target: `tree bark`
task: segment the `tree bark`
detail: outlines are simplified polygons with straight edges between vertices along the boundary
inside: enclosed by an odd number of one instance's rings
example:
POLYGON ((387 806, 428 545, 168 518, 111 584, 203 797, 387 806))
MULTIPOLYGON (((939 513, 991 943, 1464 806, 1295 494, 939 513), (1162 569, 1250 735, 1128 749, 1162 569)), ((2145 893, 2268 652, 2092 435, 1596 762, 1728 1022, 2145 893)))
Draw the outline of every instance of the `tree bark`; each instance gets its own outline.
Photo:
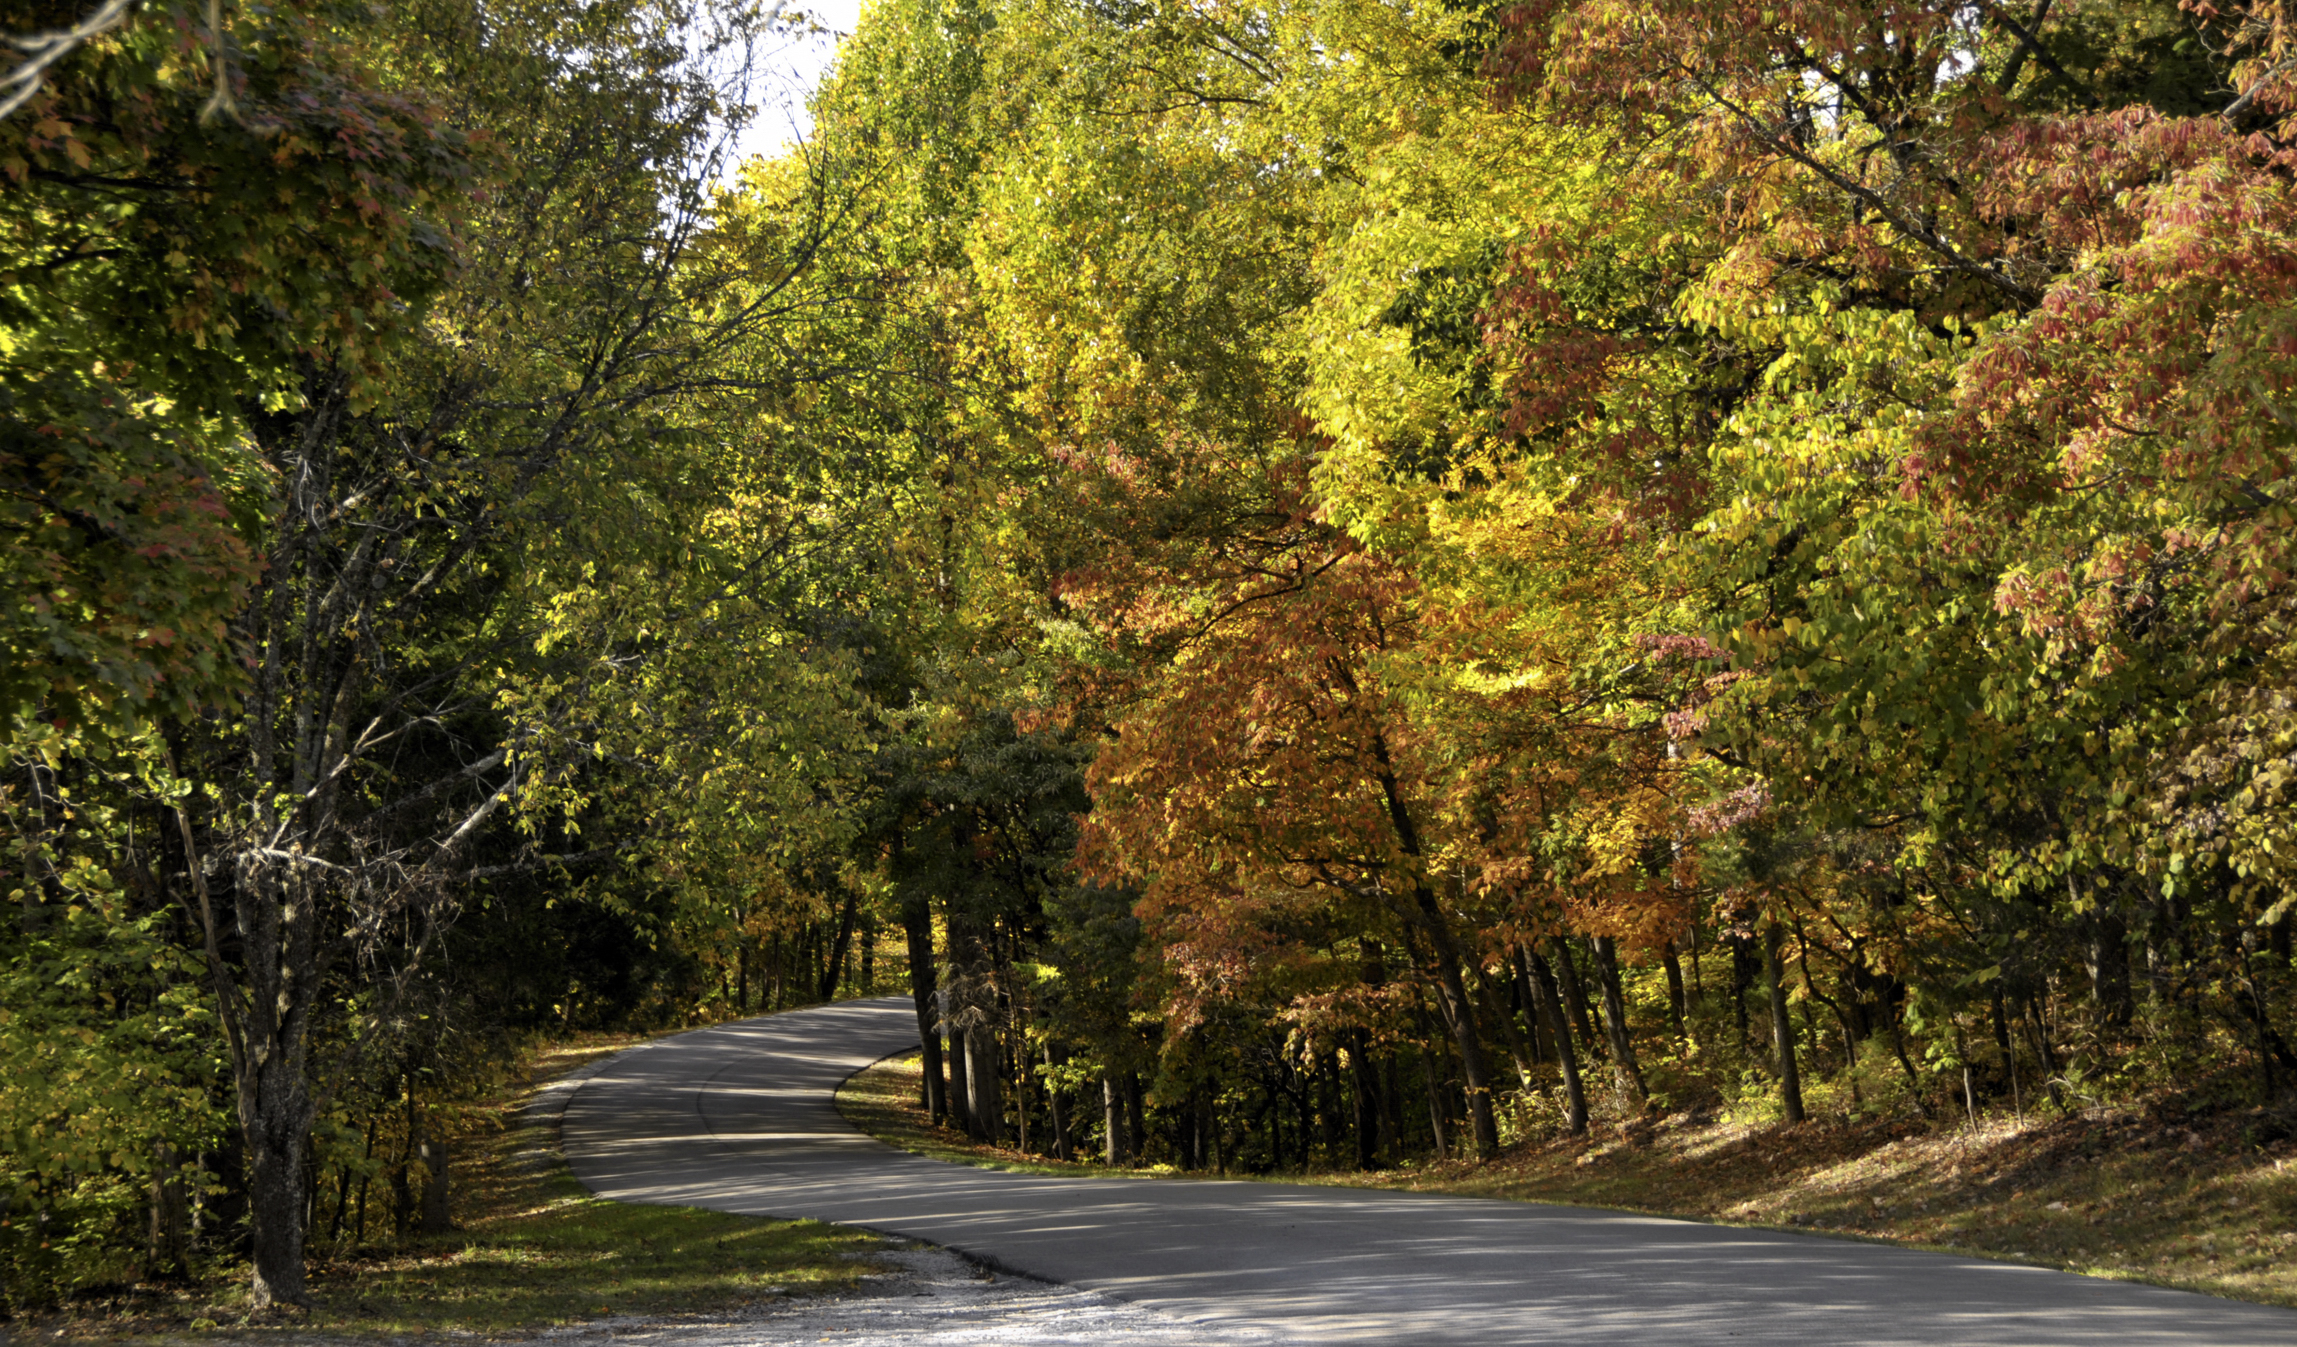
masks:
POLYGON ((1104 1099, 1105 1163, 1112 1167, 1124 1166, 1130 1162, 1131 1149, 1127 1136, 1125 1111, 1119 1099, 1119 1092, 1113 1073, 1104 1073, 1102 1078, 1104 1099))
POLYGON ((1003 1146, 1007 1140, 1001 1087, 1002 1081, 998 1035, 990 1025, 978 1024, 967 1030, 966 1041, 969 1058, 968 1068, 975 1136, 994 1145, 1003 1146))
POLYGON ((1380 1166, 1380 1134, 1378 1092, 1375 1072, 1370 1057, 1368 1032, 1359 1028, 1352 1031, 1349 1051, 1353 1081, 1353 1097, 1357 1168, 1368 1171, 1380 1166))
POLYGON ((1662 944, 1663 965, 1668 980, 1670 1012, 1673 1032, 1679 1044, 1688 1045, 1690 1041, 1687 1025, 1687 1004, 1684 978, 1675 938, 1671 938, 1662 944))
POLYGON ((833 1001, 846 968, 856 919, 859 898, 858 891, 848 887, 831 948, 821 977, 819 999, 823 1002, 833 1001))
POLYGON ((940 1033, 936 1011, 937 995, 930 910, 923 898, 903 904, 903 921, 907 943, 911 988, 920 1033, 924 1103, 931 1121, 938 1124, 948 1116, 947 1089, 944 1078, 940 1033))
POLYGON ((1640 1111, 1647 1103, 1647 1092, 1627 1024, 1622 983, 1617 963, 1615 945, 1611 937, 1599 935, 1591 938, 1595 966, 1601 986, 1603 1019, 1609 1045, 1615 1083, 1633 1111, 1640 1111))
MULTIPOLYGON (((1411 886, 1416 914, 1405 914, 1429 933, 1435 959, 1440 1008, 1461 1059, 1477 1158, 1485 1161, 1497 1155, 1498 1143, 1487 1064, 1461 974, 1466 962, 1436 892, 1423 872, 1412 877, 1411 886)), ((1374 734, 1372 744, 1379 769, 1378 776, 1392 826, 1403 852, 1417 862, 1424 862, 1425 853, 1383 737, 1374 734)))
POLYGON ((1065 1115, 1061 1103, 1061 1090, 1056 1078, 1050 1073, 1066 1060, 1066 1050, 1057 1053, 1052 1043, 1048 1042, 1044 1050, 1044 1059, 1049 1072, 1046 1081, 1046 1098, 1049 1122, 1053 1130, 1054 1155, 1064 1162, 1072 1161, 1074 1157, 1065 1115))
POLYGON ((1545 959, 1535 951, 1527 950, 1523 952, 1530 965, 1532 986, 1542 1018, 1546 1021, 1551 1040, 1555 1045, 1565 1092, 1567 1128, 1572 1135, 1585 1135, 1589 1114, 1575 1046, 1569 1023, 1561 1007, 1555 978, 1545 959))
POLYGON ((1550 950, 1553 960, 1553 970, 1559 979, 1563 1005, 1568 1015, 1578 1043, 1593 1050, 1597 1048, 1598 1039, 1593 1026, 1594 1015, 1572 951, 1567 940, 1559 935, 1550 942, 1550 950))
POLYGON ((1799 1078, 1794 1029, 1789 1011, 1780 953, 1783 931, 1776 922, 1766 923, 1763 947, 1764 974, 1768 983, 1774 1042, 1784 1117, 1789 1124, 1800 1124, 1806 1119, 1799 1078))
POLYGON ((2101 910, 2090 914, 2085 964, 2093 1003, 2104 1009, 2109 1023, 2119 1026, 2128 1024, 2135 1014, 2130 982, 2127 925, 2117 916, 2101 910))
POLYGON ((1386 1133, 1392 1158, 1399 1163, 1403 1159, 1405 1131, 1404 1124, 1404 1099, 1401 1081, 1402 1068, 1395 1051, 1391 1049, 1383 1054, 1383 1083, 1381 1098, 1386 1133))
POLYGON ((1144 1163, 1148 1137, 1146 1128, 1143 1092, 1137 1072, 1128 1069, 1123 1075, 1124 1101, 1127 1118, 1127 1132, 1133 1157, 1136 1163, 1144 1163))
POLYGON ((151 1195, 149 1255, 150 1275, 156 1279, 171 1280, 186 1274, 190 1252, 189 1211, 184 1182, 174 1146, 164 1142, 157 1145, 151 1195))
POLYGON ((1488 1064, 1477 1027, 1474 1009, 1464 985, 1462 954, 1432 891, 1421 885, 1418 892, 1421 911, 1435 946, 1438 1004, 1460 1059, 1476 1159, 1492 1160, 1499 1150, 1488 1064))
POLYGON ((945 1014, 953 1016, 945 1021, 949 1046, 948 1061, 949 1074, 948 1089, 951 1120, 969 1136, 979 1139, 981 1134, 973 1115, 972 1098, 969 1082, 969 1056, 966 1042, 968 1035, 966 1030, 957 1026, 953 1018, 955 1008, 947 1006, 948 996, 944 990, 945 1014))

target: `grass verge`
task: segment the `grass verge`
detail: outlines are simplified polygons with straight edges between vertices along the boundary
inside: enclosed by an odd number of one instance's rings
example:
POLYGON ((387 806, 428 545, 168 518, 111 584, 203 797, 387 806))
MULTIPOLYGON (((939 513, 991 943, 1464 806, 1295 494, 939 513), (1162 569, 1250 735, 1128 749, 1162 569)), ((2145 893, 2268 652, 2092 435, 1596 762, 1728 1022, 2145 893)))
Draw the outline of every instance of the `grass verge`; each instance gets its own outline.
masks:
POLYGON ((593 1198, 571 1175, 557 1149, 554 1120, 528 1121, 521 1108, 537 1087, 637 1039, 550 1046, 526 1058, 510 1089, 458 1112, 450 1233, 311 1255, 311 1312, 252 1319, 247 1312, 245 1268, 218 1268, 212 1284, 136 1297, 18 1324, 24 1336, 201 1338, 292 1335, 299 1338, 516 1337, 583 1321, 717 1311, 769 1297, 844 1289, 875 1267, 863 1256, 886 1243, 872 1233, 815 1222, 778 1221, 685 1208, 626 1204, 593 1198))
MULTIPOLYGON (((2158 1110, 2095 1110, 2067 1117, 1984 1120, 1977 1127, 1829 1123, 1759 1127, 1682 1115, 1512 1147, 1492 1163, 1418 1163, 1371 1173, 1340 1171, 1238 1176, 1584 1205, 1727 1224, 1792 1229, 2010 1260, 2272 1304, 2297 1306, 2297 1142, 2241 1110, 2173 1117, 2158 1110)), ((916 1103, 921 1069, 914 1054, 879 1063, 846 1082, 837 1101, 848 1121, 893 1145, 942 1159, 1026 1172, 1105 1175, 1115 1171, 982 1146, 930 1122, 916 1103)))

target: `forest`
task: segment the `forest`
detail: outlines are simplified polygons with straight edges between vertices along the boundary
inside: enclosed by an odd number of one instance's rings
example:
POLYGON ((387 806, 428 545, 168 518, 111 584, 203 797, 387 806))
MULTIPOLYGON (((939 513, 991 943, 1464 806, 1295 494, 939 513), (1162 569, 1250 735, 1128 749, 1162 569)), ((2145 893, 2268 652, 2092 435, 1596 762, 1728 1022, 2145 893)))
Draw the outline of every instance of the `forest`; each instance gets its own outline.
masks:
POLYGON ((2169 1094, 2297 1123, 2297 478, 2297 32, 2279 0, 874 0, 782 150, 742 156, 779 43, 808 18, 749 0, 23 0, 0 60, 0 888, 0 1310, 230 1268, 259 1306, 300 1304, 312 1257, 401 1235, 419 1219, 430 1114, 532 1039, 605 1028, 657 1031, 866 993, 915 997, 929 1110, 974 1137, 1029 1150, 1241 1173, 1392 1168, 1688 1112, 1775 1126, 2078 1111, 2169 1094))

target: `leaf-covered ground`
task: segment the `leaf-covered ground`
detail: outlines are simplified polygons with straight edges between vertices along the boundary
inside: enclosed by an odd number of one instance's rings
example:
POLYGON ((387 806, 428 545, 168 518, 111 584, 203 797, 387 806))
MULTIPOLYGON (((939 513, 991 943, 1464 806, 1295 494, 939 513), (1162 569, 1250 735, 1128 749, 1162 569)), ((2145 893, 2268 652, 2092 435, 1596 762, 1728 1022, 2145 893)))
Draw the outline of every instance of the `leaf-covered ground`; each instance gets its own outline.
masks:
MULTIPOLYGON (((2297 1143, 2285 1121, 2259 1110, 2222 1110, 2188 1116, 2158 1107, 1982 1120, 1977 1128, 1884 1123, 1758 1127, 1682 1114, 1509 1149, 1494 1164, 1420 1163, 1377 1173, 1319 1172, 1247 1176, 1589 1205, 1732 1224, 1792 1228, 2017 1261, 2297 1307, 2297 1143)), ((947 1128, 932 1127, 916 1103, 920 1068, 914 1056, 884 1061, 851 1079, 838 1095, 841 1113, 885 1141, 940 1158, 1051 1173, 1107 1172, 978 1145, 947 1128)))
POLYGON ((220 1267, 199 1287, 126 1289, 27 1325, 30 1336, 294 1337, 300 1342, 335 1338, 514 1337, 561 1325, 727 1310, 772 1298, 851 1288, 875 1266, 869 1255, 884 1245, 876 1235, 814 1222, 775 1221, 685 1208, 620 1204, 590 1197, 560 1158, 550 1123, 522 1124, 521 1106, 537 1085, 635 1041, 615 1039, 547 1049, 527 1060, 520 1077, 496 1096, 459 1110, 451 1233, 330 1253, 314 1250, 311 1312, 251 1322, 245 1309, 245 1268, 220 1267))

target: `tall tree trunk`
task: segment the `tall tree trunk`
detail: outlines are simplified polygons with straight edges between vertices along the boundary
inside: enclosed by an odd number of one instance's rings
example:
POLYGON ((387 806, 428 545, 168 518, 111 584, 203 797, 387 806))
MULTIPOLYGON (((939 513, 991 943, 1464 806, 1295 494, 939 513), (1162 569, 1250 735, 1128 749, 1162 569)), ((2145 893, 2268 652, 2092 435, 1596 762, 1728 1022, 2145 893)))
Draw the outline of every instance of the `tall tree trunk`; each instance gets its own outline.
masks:
POLYGON ((305 1154, 314 1112, 307 1079, 308 1028, 311 994, 297 974, 317 971, 309 896, 258 904, 257 929, 246 954, 247 990, 243 1028, 248 1067, 239 1083, 239 1113, 248 1159, 253 1304, 260 1309, 278 1304, 307 1305, 304 1259, 305 1154))
POLYGON ((1763 944, 1764 973, 1768 984, 1774 1043, 1784 1118, 1790 1124, 1799 1124, 1806 1120, 1796 1055, 1795 1033, 1789 1010, 1780 951, 1783 935, 1781 927, 1775 922, 1766 923, 1763 944))
POLYGON ((930 909, 921 897, 902 906, 912 993, 920 1032, 924 1103, 932 1122, 938 1123, 948 1116, 948 1101, 942 1058, 930 909))
POLYGON ((849 887, 839 917, 831 949, 821 977, 819 1000, 823 1002, 833 1001, 843 974, 847 966, 849 951, 855 927, 859 896, 858 891, 849 887))
POLYGON ((1567 1012, 1578 1043, 1593 1050, 1597 1049, 1598 1040, 1593 1026, 1594 1016, 1570 943, 1559 935, 1550 942, 1553 970, 1559 980, 1563 1006, 1567 1012))
POLYGON ((1555 977, 1544 958, 1535 951, 1527 949, 1523 952, 1530 965, 1532 986, 1542 1018, 1546 1021, 1551 1040, 1555 1045, 1565 1092, 1567 1126, 1571 1135, 1584 1135, 1587 1129, 1589 1114, 1574 1041, 1568 1020, 1562 1009, 1555 977))
MULTIPOLYGON (((1417 914, 1406 914, 1427 932, 1433 945, 1440 1007, 1461 1059, 1477 1158, 1486 1161, 1497 1154, 1498 1142, 1488 1070, 1473 1012, 1461 974, 1466 961, 1435 891, 1423 872, 1410 883, 1417 914)), ((1392 763, 1384 735, 1374 734, 1372 744, 1379 768, 1378 777, 1393 830, 1404 853, 1419 863, 1425 860, 1424 848, 1392 763)))
POLYGON ((1129 1069, 1123 1075, 1123 1097, 1127 1118, 1127 1131, 1135 1163, 1146 1163, 1148 1135, 1145 1123, 1144 1092, 1137 1072, 1129 1069))
POLYGON ((1130 1163, 1131 1149, 1127 1135, 1125 1111, 1120 1101, 1115 1075, 1106 1071, 1103 1075, 1105 1163, 1113 1168, 1130 1163))
POLYGON ((978 1024, 967 1030, 966 1042, 970 1059, 968 1064, 975 1137, 1001 1147, 1007 1140, 1002 1095, 1002 1077, 999 1036, 989 1024, 978 1024))
POLYGON ((2044 1083, 2053 1105, 2065 1110, 2063 1090, 2059 1080, 2060 1068, 2043 1014, 2043 999, 2046 994, 2046 989, 2024 996, 2026 1016, 2045 1076, 2044 1083))
POLYGON ((1383 1054, 1383 1084, 1381 1095, 1386 1134, 1392 1160, 1401 1163, 1405 1150, 1404 1097, 1401 1081, 1403 1070, 1395 1050, 1391 1049, 1383 1054))
POLYGON ((151 1194, 149 1261, 152 1277, 171 1281, 188 1271, 190 1248, 189 1211, 184 1183, 175 1147, 165 1142, 157 1144, 151 1194))
POLYGON ((945 900, 948 972, 944 990, 945 1009, 951 1029, 953 1107, 961 1111, 968 1135, 981 1142, 999 1139, 1002 1118, 984 1108, 999 1093, 985 968, 986 958, 980 934, 970 917, 955 900, 945 900))
POLYGON ((1598 935, 1591 938, 1595 966, 1602 989, 1602 1010, 1616 1085, 1634 1112, 1646 1106, 1647 1094, 1638 1059, 1633 1046, 1626 1017, 1622 982, 1617 962, 1615 944, 1610 936, 1598 935))
POLYGON ((943 994, 949 1048, 948 1059, 949 1076, 948 1091, 951 1120, 968 1135, 977 1139, 982 1135, 973 1115, 969 1074, 968 1031, 957 1026, 954 1008, 945 990, 943 994))
POLYGON ((1733 934, 1727 937, 1733 960, 1731 997, 1739 1044, 1743 1051, 1752 1051, 1751 1026, 1746 1004, 1746 995, 1754 986, 1761 969, 1761 961, 1754 951, 1754 943, 1751 938, 1742 934, 1733 934))
POLYGON ((1067 1060, 1066 1050, 1057 1050, 1049 1040, 1044 1048, 1044 1058, 1048 1071, 1046 1086, 1046 1098, 1049 1122, 1053 1130, 1054 1155, 1065 1163, 1075 1158, 1061 1100, 1061 1090, 1054 1072, 1067 1060))
POLYGON ((1528 963, 1519 953, 1507 961, 1510 994, 1514 1011, 1521 1015, 1530 1058, 1535 1067, 1546 1064, 1551 1052, 1550 1041, 1528 971, 1528 963))
POLYGON ((1366 1171, 1378 1168, 1380 1161, 1380 1135, 1378 1090, 1369 1048, 1369 1035, 1364 1029, 1352 1029, 1349 1050, 1352 1075, 1357 1168, 1366 1171))
POLYGON ((1687 1007, 1685 983, 1675 938, 1670 938, 1661 945, 1663 964, 1668 983, 1672 1031, 1679 1045, 1687 1046, 1690 1041, 1687 1024, 1687 1007))
POLYGON ((2090 915, 2086 964, 2092 1002, 2104 1010, 2109 1023, 2119 1026, 2128 1024, 2135 1014, 2131 989, 2127 927, 2119 916, 2100 910, 2090 915))
POLYGON ((1026 1030, 1016 1030, 1017 1050, 1011 1054, 1015 1088, 1013 1108, 1016 1127, 1016 1148, 1025 1154, 1030 1152, 1030 1125, 1031 1101, 1029 1087, 1030 1063, 1026 1047, 1027 1039, 1026 1030))
POLYGON ((1460 1060, 1476 1159, 1489 1160, 1498 1154, 1498 1141, 1489 1070, 1472 1004, 1465 989, 1462 954, 1431 889, 1419 887, 1420 909, 1435 948, 1438 1005, 1460 1060))

